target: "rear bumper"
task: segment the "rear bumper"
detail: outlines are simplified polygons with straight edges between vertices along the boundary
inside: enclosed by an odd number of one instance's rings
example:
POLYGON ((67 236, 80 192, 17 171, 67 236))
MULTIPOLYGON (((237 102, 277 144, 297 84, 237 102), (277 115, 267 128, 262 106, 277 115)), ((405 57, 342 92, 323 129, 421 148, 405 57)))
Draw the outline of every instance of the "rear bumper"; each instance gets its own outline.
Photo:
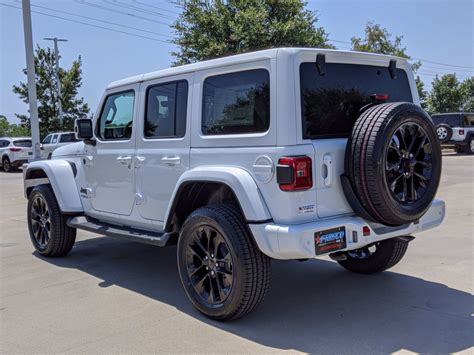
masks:
POLYGON ((249 226, 260 249, 265 254, 276 259, 303 259, 316 257, 314 235, 316 232, 339 227, 345 227, 347 247, 337 251, 345 251, 357 249, 372 243, 398 236, 409 235, 437 227, 443 222, 445 215, 445 205, 444 201, 438 200, 434 200, 430 208, 424 216, 420 219, 418 223, 413 223, 396 227, 390 227, 378 224, 368 223, 360 217, 354 216, 348 216, 301 224, 291 225, 278 225, 273 223, 257 224, 250 224, 249 226), (370 236, 363 236, 362 230, 364 226, 369 226, 370 230, 370 236))

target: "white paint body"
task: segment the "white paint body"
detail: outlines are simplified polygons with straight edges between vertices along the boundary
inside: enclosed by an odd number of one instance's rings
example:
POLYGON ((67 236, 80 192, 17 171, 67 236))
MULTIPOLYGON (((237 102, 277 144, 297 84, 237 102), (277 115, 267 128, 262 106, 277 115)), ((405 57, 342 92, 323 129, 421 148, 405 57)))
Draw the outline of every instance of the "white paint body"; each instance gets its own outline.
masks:
POLYGON ((258 246, 263 253, 277 259, 316 258, 313 237, 314 232, 345 225, 349 241, 346 250, 356 249, 375 241, 408 234, 435 227, 444 219, 444 202, 436 200, 419 224, 406 226, 403 230, 385 231, 371 224, 371 237, 359 238, 358 242, 349 242, 352 231, 360 232, 368 223, 355 215, 344 195, 339 178, 344 168, 344 153, 347 139, 306 140, 302 138, 299 74, 299 64, 314 61, 318 53, 325 54, 327 62, 374 65, 387 68, 391 59, 397 60, 397 67, 406 71, 415 104, 420 104, 410 66, 405 59, 365 53, 312 49, 273 49, 229 57, 168 69, 115 82, 108 86, 94 118, 95 125, 107 95, 131 89, 135 91, 133 136, 127 141, 102 141, 97 136, 95 146, 80 143, 62 147, 53 152, 53 160, 31 163, 27 169, 40 168, 46 171, 63 212, 76 212, 80 210, 85 214, 103 221, 153 231, 164 231, 175 195, 182 184, 194 181, 222 182, 228 185, 235 193, 258 246), (270 76, 270 128, 264 133, 204 136, 201 131, 202 83, 207 76, 257 68, 267 69, 270 76), (185 136, 181 138, 145 139, 143 135, 146 90, 150 85, 186 79, 189 85, 185 136), (313 161, 313 187, 305 191, 286 192, 281 190, 276 182, 275 168, 280 156, 309 155, 313 161), (66 161, 73 162, 77 168, 77 175, 73 177, 65 172, 66 161), (130 158, 125 165, 116 159, 130 158))
POLYGON ((74 132, 62 132, 58 133, 52 133, 47 136, 43 141, 40 148, 41 152, 41 159, 50 159, 54 150, 62 146, 74 143, 70 141, 64 141, 64 138, 74 134, 74 132))

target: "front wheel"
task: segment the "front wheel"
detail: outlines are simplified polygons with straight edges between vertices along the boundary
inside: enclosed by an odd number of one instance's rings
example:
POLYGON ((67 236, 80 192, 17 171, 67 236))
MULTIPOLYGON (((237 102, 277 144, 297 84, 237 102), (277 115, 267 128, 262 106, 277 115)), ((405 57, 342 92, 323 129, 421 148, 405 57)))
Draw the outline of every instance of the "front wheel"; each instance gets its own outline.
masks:
POLYGON ((470 140, 469 138, 469 143, 466 150, 467 152, 467 154, 473 155, 474 153, 474 137, 471 136, 470 140))
POLYGON ((227 320, 239 318, 251 312, 264 298, 268 290, 270 278, 270 259, 260 251, 253 240, 241 214, 237 209, 229 205, 219 205, 200 208, 193 212, 187 219, 180 234, 177 251, 179 273, 182 284, 189 299, 196 309, 208 317, 217 320, 227 320))
POLYGON ((50 186, 46 185, 40 185, 35 187, 29 196, 27 215, 29 232, 31 240, 37 252, 45 256, 51 257, 62 256, 68 253, 72 248, 75 242, 76 234, 76 229, 68 227, 66 223, 66 218, 61 212, 54 194, 50 186))
POLYGON ((406 252, 408 245, 408 241, 397 237, 374 243, 363 248, 351 251, 345 252, 346 260, 339 260, 338 263, 349 271, 362 274, 371 274, 380 272, 388 269, 394 266, 402 259, 406 252))

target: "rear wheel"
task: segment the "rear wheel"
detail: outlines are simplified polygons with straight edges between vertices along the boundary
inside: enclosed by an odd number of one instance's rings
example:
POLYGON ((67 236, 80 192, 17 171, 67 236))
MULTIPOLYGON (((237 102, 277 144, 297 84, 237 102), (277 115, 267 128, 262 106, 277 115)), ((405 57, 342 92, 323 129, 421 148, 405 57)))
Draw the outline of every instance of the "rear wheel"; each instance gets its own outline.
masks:
POLYGON ((10 172, 14 170, 14 169, 11 165, 10 161, 8 157, 4 157, 2 161, 3 170, 6 172, 10 172))
POLYGON ((240 212, 232 206, 224 205, 199 208, 190 215, 183 226, 178 243, 178 267, 181 280, 186 293, 195 308, 208 317, 217 320, 226 320, 239 318, 251 312, 264 298, 268 290, 270 278, 270 259, 259 251, 253 240, 240 212))
POLYGON ((40 185, 35 187, 29 196, 27 213, 29 233, 32 242, 36 250, 44 256, 53 257, 66 255, 72 248, 75 242, 76 234, 76 229, 68 227, 66 223, 66 217, 60 211, 59 206, 52 190, 49 185, 40 185))
POLYGON ((402 259, 406 252, 408 246, 408 242, 397 237, 375 243, 353 251, 345 252, 346 260, 339 260, 338 263, 348 270, 356 273, 367 274, 372 274, 386 270, 394 266, 402 259))
POLYGON ((469 143, 466 150, 468 154, 474 154, 474 137, 471 136, 470 141, 469 139, 469 143))

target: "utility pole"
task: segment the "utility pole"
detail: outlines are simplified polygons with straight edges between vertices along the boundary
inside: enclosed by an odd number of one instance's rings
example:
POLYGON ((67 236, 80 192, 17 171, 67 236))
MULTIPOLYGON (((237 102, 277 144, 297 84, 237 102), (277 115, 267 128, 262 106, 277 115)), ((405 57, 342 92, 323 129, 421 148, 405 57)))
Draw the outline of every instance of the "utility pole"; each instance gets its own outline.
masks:
POLYGON ((58 42, 67 42, 67 40, 54 37, 55 38, 44 38, 44 40, 50 40, 54 41, 55 64, 56 80, 57 96, 60 125, 61 129, 63 126, 63 115, 61 99, 62 98, 61 91, 61 84, 59 74, 59 57, 58 42))
POLYGON ((40 160, 40 143, 39 124, 37 104, 37 99, 35 75, 35 69, 33 49, 31 15, 30 0, 22 0, 23 23, 24 29, 24 35, 25 49, 27 68, 28 94, 30 117, 30 122, 32 139, 33 157, 31 160, 40 160))

